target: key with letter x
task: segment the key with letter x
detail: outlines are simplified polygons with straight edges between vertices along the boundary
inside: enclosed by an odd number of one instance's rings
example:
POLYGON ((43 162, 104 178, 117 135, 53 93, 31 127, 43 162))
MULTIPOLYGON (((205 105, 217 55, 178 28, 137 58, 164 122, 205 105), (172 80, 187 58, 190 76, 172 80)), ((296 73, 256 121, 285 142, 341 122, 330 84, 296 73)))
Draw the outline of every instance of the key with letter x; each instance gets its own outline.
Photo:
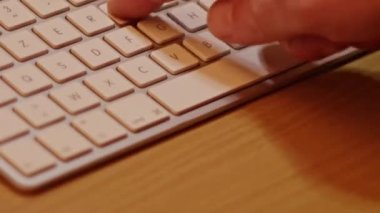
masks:
POLYGON ((135 90, 132 84, 120 74, 113 70, 109 69, 96 74, 91 76, 84 80, 84 83, 97 94, 103 99, 107 101, 111 101, 131 93, 135 90))

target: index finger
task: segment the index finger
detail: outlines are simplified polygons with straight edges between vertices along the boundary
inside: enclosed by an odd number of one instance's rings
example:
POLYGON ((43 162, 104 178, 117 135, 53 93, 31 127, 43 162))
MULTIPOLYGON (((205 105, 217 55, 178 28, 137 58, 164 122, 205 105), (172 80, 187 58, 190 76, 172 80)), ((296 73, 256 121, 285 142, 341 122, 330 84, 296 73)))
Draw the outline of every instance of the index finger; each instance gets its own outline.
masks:
POLYGON ((120 18, 127 19, 135 19, 142 18, 148 15, 152 12, 159 8, 164 2, 167 2, 171 0, 108 0, 108 8, 111 14, 120 18))

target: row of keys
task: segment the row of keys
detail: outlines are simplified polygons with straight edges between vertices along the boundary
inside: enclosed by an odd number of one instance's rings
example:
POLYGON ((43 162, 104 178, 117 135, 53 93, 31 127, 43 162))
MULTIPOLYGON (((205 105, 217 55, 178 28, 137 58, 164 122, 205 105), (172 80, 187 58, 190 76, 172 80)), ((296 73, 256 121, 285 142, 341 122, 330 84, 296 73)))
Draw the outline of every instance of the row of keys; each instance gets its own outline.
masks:
MULTIPOLYGON (((49 129, 52 124, 59 123, 66 119, 66 114, 59 106, 73 110, 78 109, 80 105, 86 105, 92 108, 99 106, 99 101, 84 88, 77 84, 71 87, 73 91, 66 90, 62 90, 52 94, 49 98, 45 96, 37 96, 14 107, 13 112, 5 109, 0 110, 1 118, 8 121, 0 123, 0 143, 5 142, 26 134, 30 131, 29 125, 38 129, 49 129)), ((159 105, 146 95, 138 94, 134 94, 118 100, 110 104, 106 107, 106 111, 128 129, 133 132, 139 132, 155 125, 169 119, 169 113, 159 105)), ((74 127, 77 123, 78 131, 88 132, 84 134, 91 138, 96 136, 88 136, 88 134, 92 134, 91 130, 85 131, 79 127, 85 122, 78 123, 74 120, 74 127)), ((96 118, 93 123, 89 121, 87 125, 100 125, 100 129, 104 127, 105 123, 100 124, 96 118)), ((80 120, 87 115, 93 113, 91 111, 74 118, 80 120)), ((102 142, 97 140, 93 143, 100 144, 105 144, 110 142, 109 140, 102 142)), ((95 126, 90 127, 95 129, 95 126)), ((104 131, 108 131, 106 128, 104 131)))
MULTIPOLYGON (((159 85, 148 89, 148 93, 162 105, 173 113, 178 115, 188 111, 248 85, 260 77, 257 73, 243 67, 228 58, 224 58, 214 63, 159 85)), ((139 116, 148 114, 144 106, 154 106, 162 111, 164 110, 152 101, 143 101, 148 97, 141 95, 132 95, 110 104, 107 107, 107 111, 132 131, 139 131, 144 128, 149 124, 158 122, 149 118, 149 116, 139 120, 139 116), (121 119, 122 111, 127 111, 124 117, 128 120, 121 119), (142 126, 137 125, 141 122, 142 126), (129 120, 134 117, 133 121, 129 120)), ((82 84, 78 83, 73 83, 49 92, 49 95, 51 99, 69 113, 76 114, 98 107, 101 101, 82 84)), ((22 116, 26 120, 35 128, 40 128, 63 119, 63 113, 58 107, 54 107, 50 99, 37 96, 30 99, 15 107, 15 112, 22 116)), ((89 77, 85 82, 90 88, 107 88, 97 92, 102 93, 104 97, 116 98, 133 92, 133 87, 120 79, 124 79, 116 71, 110 70, 89 77), (118 86, 110 88, 114 84, 118 86), (107 78, 109 81, 102 81, 107 78)), ((25 132, 17 119, 14 125, 4 125, 0 130, 0 132, 4 135, 0 136, 0 141, 8 140, 11 137, 17 136, 25 132), (18 132, 15 127, 21 128, 18 132)), ((6 120, 12 120, 10 117, 6 120)), ((161 112, 156 114, 157 117, 161 112)))
MULTIPOLYGON (((57 161, 52 155, 43 148, 44 146, 59 159, 63 161, 68 161, 92 151, 94 145, 101 147, 127 137, 124 127, 135 133, 168 120, 170 116, 166 110, 147 96, 143 94, 137 94, 126 97, 108 105, 105 111, 92 111, 75 118, 71 123, 71 127, 63 123, 54 125, 39 132, 36 137, 38 142, 23 139, 2 145, 0 149, 0 154, 25 175, 30 176, 54 167, 57 161), (28 150, 27 156, 24 151, 28 150)), ((154 87, 148 90, 149 95, 158 101, 173 113, 179 115, 251 84, 260 79, 260 74, 242 66, 228 57, 217 62, 154 87)), ((15 112, 27 121, 32 117, 38 121, 43 117, 59 120, 64 116, 58 107, 52 105, 47 97, 40 96, 33 102, 29 102, 29 106, 16 107, 15 112)), ((0 123, 0 143, 29 132, 29 127, 24 121, 11 111, 5 110, 0 110, 0 117, 7 119, 7 124, 0 123)))
MULTIPOLYGON (((2 76, 3 80, 21 95, 27 97, 51 88, 53 83, 41 70, 57 82, 62 83, 82 76, 86 74, 86 68, 74 57, 70 53, 62 52, 37 61, 37 66, 29 65, 19 67, 3 73, 2 76)), ((146 87, 158 82, 167 78, 166 72, 160 67, 163 67, 172 74, 177 74, 191 69, 199 65, 199 60, 180 45, 173 44, 166 47, 156 50, 151 53, 151 57, 156 63, 146 56, 139 57, 123 63, 118 66, 118 70, 126 77, 140 87, 146 87)), ((129 92, 133 86, 129 85, 128 81, 119 77, 117 73, 112 71, 104 71, 98 74, 92 75, 84 80, 85 84, 95 91, 97 94, 107 101, 113 100, 129 92), (109 82, 106 88, 107 84, 103 84, 98 82, 109 82), (112 90, 108 89, 112 86, 112 90)), ((73 50, 73 54, 75 55, 90 67, 94 69, 108 65, 119 61, 119 56, 109 47, 104 44, 101 40, 96 39, 84 44, 73 50), (96 50, 92 47, 96 45, 96 50)), ((225 52, 215 52, 220 56, 228 52, 228 48, 225 52)), ((3 100, 0 104, 9 102, 8 98, 3 100)), ((2 93, 10 93, 5 90, 2 93)), ((4 94, 3 97, 8 97, 4 94)))
MULTIPOLYGON (((70 10, 70 6, 66 0, 20 0, 22 2, 11 0, 0 2, 0 23, 5 29, 9 30, 13 30, 18 29, 22 27, 36 22, 36 19, 32 12, 26 7, 28 7, 41 18, 48 18, 53 16, 70 10)), ((76 6, 80 6, 95 0, 69 0, 72 4, 76 6)))
MULTIPOLYGON (((36 141, 28 139, 21 139, 1 146, 0 151, 0 155, 3 157, 22 173, 27 176, 31 176, 52 168, 57 164, 56 158, 66 162, 89 153, 94 149, 92 144, 102 147, 127 137, 124 127, 104 112, 100 111, 93 111, 82 116, 74 120, 71 125, 61 124, 55 125, 37 134, 36 141)), ((136 95, 121 101, 113 105, 108 109, 113 116, 123 124, 136 131, 154 125, 169 119, 167 112, 145 96, 136 95), (131 111, 125 110, 126 106, 133 106, 131 111), (150 123, 147 126, 143 124, 150 123), (145 114, 138 113, 138 111, 145 114)), ((25 126, 18 118, 9 113, 5 113, 0 110, 0 115, 8 119, 14 125, 20 125, 25 126)), ((0 125, 0 129, 5 128, 0 125)))
MULTIPOLYGON (((17 29, 36 22, 36 18, 31 11, 28 10, 27 7, 40 17, 45 19, 69 11, 70 7, 69 3, 65 0, 21 0, 21 2, 8 0, 0 3, 1 12, 0 15, 0 24, 9 31, 17 29)), ((96 10, 94 6, 90 6, 76 11, 67 15, 67 19, 69 20, 86 34, 90 36, 98 33, 99 29, 94 29, 94 25, 99 25, 96 27, 105 28, 113 28, 113 23, 106 17, 99 13, 100 11, 96 10)), ((191 3, 186 6, 179 8, 169 14, 184 27, 190 31, 195 30, 194 25, 200 25, 197 22, 201 21, 203 26, 201 27, 205 27, 206 13, 194 4, 191 3)), ((95 0, 68 0, 76 6, 81 6, 95 0)), ((163 10, 174 6, 178 4, 178 1, 172 1, 164 4, 160 9, 163 10)), ((122 26, 128 23, 128 21, 121 20, 117 18, 110 16, 118 25, 122 26)), ((107 13, 107 4, 100 5, 100 9, 107 13)))
MULTIPOLYGON (((84 84, 87 86, 105 101, 111 101, 124 96, 133 92, 134 88, 132 84, 115 71, 111 70, 105 70, 97 74, 92 75, 84 79, 84 84)), ((146 87, 154 84, 167 78, 167 72, 147 56, 142 56, 123 63, 118 66, 118 71, 139 87, 146 87)), ((42 59, 37 62, 37 66, 52 78, 58 82, 64 82, 82 76, 86 74, 86 67, 70 54, 65 52, 62 52, 42 59)), ((22 95, 26 96, 34 94, 52 87, 52 82, 47 79, 42 72, 32 65, 28 65, 10 71, 3 74, 3 79, 17 91, 22 95)), ((18 95, 6 85, 0 81, 0 107, 10 103, 16 101, 18 95)), ((74 105, 75 107, 70 107, 72 104, 70 100, 62 101, 66 107, 66 111, 73 113, 77 113, 92 107, 93 105, 86 102, 81 102, 74 105)), ((79 95, 84 96, 84 93, 89 93, 84 89, 73 89, 71 85, 69 91, 73 91, 73 98, 79 95), (86 92, 79 92, 84 90, 86 92)))
POLYGON ((2 145, 0 149, 0 154, 21 172, 25 175, 29 176, 34 175, 42 171, 53 167, 57 162, 56 158, 51 155, 47 150, 54 154, 59 159, 63 161, 69 161, 89 153, 93 150, 93 144, 99 147, 102 147, 127 137, 124 127, 117 122, 104 112, 100 111, 94 111, 84 115, 72 122, 72 127, 62 123, 48 128, 37 135, 36 139, 41 145, 37 144, 34 140, 23 139, 2 145), (98 122, 100 120, 103 122, 98 122))
MULTIPOLYGON (((73 44, 82 40, 81 34, 71 25, 65 19, 57 18, 33 27, 33 31, 51 47, 57 49, 73 44)), ((48 52, 48 47, 34 35, 27 31, 22 31, 12 35, 1 39, 0 44, 2 46, 19 61, 23 62, 43 55, 48 52)), ((111 33, 104 38, 108 43, 119 51, 124 56, 129 57, 150 49, 154 45, 144 35, 131 26, 111 33)), ((86 35, 94 35, 111 29, 115 26, 112 21, 93 6, 90 6, 76 11, 67 15, 68 20, 86 35)), ((180 30, 169 23, 161 17, 152 17, 138 23, 137 27, 146 35, 158 44, 163 44, 183 37, 184 35, 180 30)), ((189 7, 200 7, 196 5, 189 3, 172 11, 170 14, 181 14, 182 9, 189 7)), ((10 67, 9 61, 4 62, 0 61, 0 70, 10 67)), ((93 63, 86 64, 93 69, 98 69, 103 67, 93 63)), ((189 17, 200 17, 193 12, 188 14, 189 17)), ((114 54, 111 62, 116 61, 116 55, 114 54)), ((201 25, 205 27, 205 17, 204 20, 201 25)))
MULTIPOLYGON (((152 59, 163 67, 172 74, 177 74, 191 69, 199 65, 200 60, 187 51, 189 50, 201 59, 206 62, 219 58, 229 53, 229 47, 205 31, 184 40, 183 44, 188 50, 178 44, 173 44, 157 50, 152 51, 150 55, 152 59)), ((103 40, 96 38, 73 47, 71 50, 72 54, 93 70, 97 70, 120 61, 120 55, 103 40)), ((52 87, 52 82, 45 76, 33 65, 28 67, 20 67, 3 73, 2 76, 4 80, 23 96, 30 96, 52 87)), ((37 61, 37 66, 58 83, 63 83, 86 74, 86 68, 70 54, 62 52, 54 55, 43 58, 37 61)), ((107 40, 119 49, 139 51, 150 48, 151 43, 145 42, 144 37, 138 37, 136 31, 133 27, 126 27, 112 33, 107 36, 107 40), (129 44, 121 40, 122 36, 128 36, 123 39, 135 41, 129 44), (135 40, 132 39, 135 35, 135 40)), ((154 76, 143 75, 145 67, 138 67, 138 72, 134 71, 137 75, 133 76, 133 73, 123 71, 123 67, 127 67, 123 64, 119 67, 122 72, 140 87, 145 87, 157 82, 164 77, 160 69, 155 72, 154 76)), ((43 54, 45 49, 39 47, 37 42, 27 43, 30 51, 19 51, 28 58, 32 54, 43 54)), ((33 39, 32 34, 28 35, 28 31, 22 31, 13 37, 18 39, 21 34, 27 39, 33 39)), ((5 44, 9 47, 19 42, 10 40, 5 44)), ((126 64, 133 64, 134 59, 126 64)), ((146 71, 145 74, 153 74, 146 71)), ((151 62, 146 65, 150 66, 151 62)))
MULTIPOLYGON (((241 88, 251 83, 259 77, 257 73, 247 70, 227 59, 222 60, 162 84, 149 89, 148 93, 173 113, 176 114, 181 114, 201 105, 241 88), (196 89, 193 85, 197 85, 196 89)), ((148 117, 139 120, 139 116, 148 114, 144 106, 153 106, 160 109, 156 116, 165 111, 152 101, 147 101, 145 96, 133 95, 111 104, 107 107, 107 111, 132 131, 139 131, 147 125, 158 122, 148 117), (126 111, 125 119, 120 115, 126 111), (137 125, 141 122, 142 126, 137 125), (148 124, 143 121, 149 121, 148 124)), ((77 83, 73 83, 53 91, 49 94, 50 98, 67 111, 72 114, 76 114, 96 107, 100 105, 100 101, 85 87, 81 84, 77 83)), ((39 128, 64 119, 64 113, 47 98, 37 96, 15 107, 15 112, 24 118, 30 124, 36 128, 39 128)), ((0 127, 0 141, 4 141, 24 133, 26 128, 25 125, 20 125, 19 119, 11 119, 9 114, 5 113, 1 115, 9 121, 14 120, 14 123, 10 122, 0 127)), ((99 83, 99 79, 95 75, 85 83, 93 86, 99 83)), ((107 77, 115 75, 112 79, 120 81, 120 76, 116 76, 116 71, 113 75, 111 71, 99 73, 107 77)), ((132 87, 126 87, 120 89, 124 94, 128 94, 132 92, 132 87)), ((108 94, 111 98, 113 94, 110 88, 108 94)), ((103 94, 107 97, 107 92, 103 94)))
MULTIPOLYGON (((35 35, 28 31, 21 31, 0 39, 0 45, 6 49, 11 55, 19 61, 23 62, 38 57, 47 53, 49 48, 35 35)), ((63 19, 58 18, 33 27, 34 32, 53 48, 60 48, 77 42, 82 40, 80 33, 63 19)), ((105 36, 105 40, 107 41, 125 56, 132 56, 151 48, 153 45, 144 35, 131 26, 113 32, 105 36)), ((140 22, 138 26, 142 31, 155 41, 162 44, 174 40, 183 36, 183 34, 166 23, 158 17, 154 17, 140 22)), ((9 59, 3 59, 7 61, 0 61, 0 64, 2 69, 9 66, 9 59)), ((98 69, 99 67, 89 64, 91 68, 98 69)), ((97 30, 94 29, 90 30, 90 28, 85 31, 92 32, 97 30)))
MULTIPOLYGON (((0 39, 0 44, 19 61, 26 61, 37 57, 47 53, 48 51, 48 47, 32 33, 28 31, 20 31, 10 36, 0 39)), ((73 27, 66 22, 65 20, 58 18, 34 27, 32 30, 52 47, 57 48, 63 47, 77 42, 82 40, 80 33, 73 27)), ((105 40, 121 53, 125 56, 132 56, 149 49, 153 46, 153 43, 131 25, 108 34, 105 36, 105 40)), ((1 50, 0 56, 2 56, 0 60, 0 70, 7 68, 12 65, 12 60, 1 50)))

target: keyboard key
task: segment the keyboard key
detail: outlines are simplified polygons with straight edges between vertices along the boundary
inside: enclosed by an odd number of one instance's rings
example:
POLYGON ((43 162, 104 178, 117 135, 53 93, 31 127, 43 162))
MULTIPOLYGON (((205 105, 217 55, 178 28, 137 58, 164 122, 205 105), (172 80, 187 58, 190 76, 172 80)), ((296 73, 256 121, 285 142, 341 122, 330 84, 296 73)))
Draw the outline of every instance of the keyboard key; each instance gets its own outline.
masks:
POLYGON ((75 6, 81 6, 88 3, 95 1, 96 0, 67 0, 75 6))
POLYGON ((48 53, 48 49, 47 45, 40 40, 37 36, 32 33, 28 31, 20 31, 7 36, 0 39, 0 45, 19 61, 24 62, 48 53))
POLYGON ((84 80, 85 85, 87 86, 97 94, 103 99, 107 101, 112 101, 118 98, 122 97, 131 93, 133 93, 134 89, 133 85, 119 73, 111 69, 109 69, 96 74, 89 77, 84 80))
POLYGON ((158 50, 153 51, 151 54, 151 58, 163 67, 172 74, 178 74, 182 72, 186 71, 199 65, 199 60, 178 44, 174 44, 167 46, 158 50))
POLYGON ((214 4, 216 0, 198 0, 199 5, 201 5, 204 9, 209 10, 213 4, 214 4))
POLYGON ((157 86, 152 87, 149 91, 150 95, 173 113, 179 115, 215 100, 254 83, 258 79, 260 78, 260 74, 257 73, 228 58, 224 58, 219 61, 199 69, 157 86))
POLYGON ((43 58, 37 61, 37 66, 41 69, 55 81, 59 83, 64 83, 73 79, 77 78, 86 74, 87 69, 80 61, 70 54, 66 52, 61 52, 56 54, 43 58))
POLYGON ((207 14, 205 10, 204 10, 199 6, 195 3, 189 3, 179 7, 177 7, 169 12, 168 15, 175 21, 189 32, 196 32, 207 27, 207 14))
POLYGON ((120 61, 120 56, 118 53, 102 40, 98 38, 80 44, 79 45, 75 46, 71 49, 71 52, 84 63, 90 68, 93 70, 97 70, 105 67, 112 64, 116 63, 120 61))
POLYGON ((52 168, 56 165, 56 161, 52 155, 40 145, 36 142, 32 140, 27 139, 23 139, 14 142, 3 145, 0 149, 0 154, 17 169, 25 176, 32 176, 52 168))
POLYGON ((185 35, 176 28, 163 19, 157 16, 154 17, 151 17, 139 22, 137 26, 140 30, 155 42, 158 44, 163 44, 180 38, 184 36, 185 35))
POLYGON ((48 18, 61 13, 68 11, 70 8, 68 3, 64 0, 22 0, 22 2, 26 5, 32 10, 39 16, 42 18, 48 18))
POLYGON ((7 85, 0 81, 0 107, 8 104, 13 102, 17 100, 17 96, 16 96, 15 92, 8 87, 7 85))
POLYGON ((79 31, 70 24, 65 20, 61 18, 56 18, 33 27, 33 31, 47 43, 53 48, 58 49, 80 41, 82 40, 82 37, 79 31))
POLYGON ((120 29, 106 35, 105 35, 104 39, 112 46, 116 49, 123 55, 126 57, 130 57, 150 49, 153 47, 153 43, 148 39, 141 33, 133 27, 131 26, 127 26, 127 27, 120 29))
POLYGON ((79 83, 73 83, 65 86, 50 92, 50 96, 56 103, 62 107, 68 112, 72 114, 78 114, 85 111, 99 106, 101 104, 95 94, 91 93, 85 86, 79 83))
POLYGON ((200 33, 195 35, 191 35, 183 41, 183 45, 202 60, 203 61, 208 62, 217 59, 226 55, 230 53, 230 49, 228 45, 219 40, 215 37, 209 32, 208 31, 204 31, 200 33))
POLYGON ((25 96, 30 96, 51 88, 53 86, 51 80, 41 71, 35 66, 30 64, 15 68, 4 73, 3 76, 4 81, 17 91, 20 95, 25 96))
POLYGON ((169 119, 169 115, 166 110, 159 105, 147 96, 139 94, 129 96, 109 105, 106 110, 112 116, 130 130, 134 132, 138 132, 163 122, 169 119))
POLYGON ((14 30, 33 23, 36 22, 35 16, 22 4, 18 1, 13 0, 10 0, 6 1, 0 1, 0 23, 5 29, 10 30, 14 30))
POLYGON ((0 48, 0 71, 8 68, 13 66, 13 64, 14 64, 12 59, 4 50, 0 48))
POLYGON ((178 5, 178 1, 176 0, 172 0, 174 1, 170 1, 162 4, 162 6, 157 10, 159 11, 167 9, 175 6, 178 5))
POLYGON ((120 26, 124 26, 130 23, 129 22, 128 20, 121 19, 110 14, 109 14, 108 10, 108 6, 107 3, 105 3, 99 6, 99 8, 113 20, 116 24, 120 26))
POLYGON ((89 139, 98 146, 104 146, 117 141, 126 137, 127 136, 126 131, 123 126, 122 126, 103 111, 93 111, 95 112, 90 112, 74 120, 72 124, 74 127, 89 139))
POLYGON ((91 143, 87 141, 84 137, 74 130, 73 128, 66 124, 60 124, 49 128, 37 135, 37 140, 44 146, 57 156, 60 159, 64 161, 68 161, 83 155, 92 151, 91 143))
POLYGON ((58 107, 58 106, 45 96, 39 96, 25 101, 19 104, 14 108, 15 112, 21 116, 25 120, 35 128, 42 128, 48 125, 55 123, 64 119, 65 118, 65 114, 62 109, 58 107))
POLYGON ((26 134, 29 132, 29 126, 20 118, 13 112, 10 110, 1 109, 3 110, 0 110, 0 117, 3 122, 0 122, 0 144, 7 141, 26 134))
POLYGON ((77 10, 74 12, 68 14, 67 17, 68 20, 85 34, 88 36, 93 36, 98 34, 109 30, 115 27, 115 25, 111 19, 106 15, 96 8, 96 7, 92 5, 81 9, 77 10))
POLYGON ((142 56, 125 62, 118 66, 118 71, 121 73, 134 83, 139 87, 144 88, 161 81, 167 79, 167 74, 163 68, 162 68, 148 57, 146 56, 142 56))

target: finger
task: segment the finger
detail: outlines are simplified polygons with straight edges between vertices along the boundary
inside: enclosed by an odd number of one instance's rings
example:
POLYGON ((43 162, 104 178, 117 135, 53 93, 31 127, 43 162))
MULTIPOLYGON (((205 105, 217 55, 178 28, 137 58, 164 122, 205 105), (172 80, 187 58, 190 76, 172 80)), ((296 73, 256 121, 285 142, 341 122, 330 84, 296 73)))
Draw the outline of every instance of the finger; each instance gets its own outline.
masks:
POLYGON ((108 0, 108 8, 110 12, 111 13, 116 16, 125 19, 135 19, 142 18, 146 16, 160 7, 163 3, 169 1, 167 0, 108 0))
POLYGON ((311 35, 324 37, 331 41, 338 42, 364 42, 368 40, 374 40, 380 38, 380 29, 378 25, 380 5, 380 1, 367 0, 355 1, 345 1, 344 7, 342 7, 342 0, 306 0, 304 1, 294 0, 218 0, 211 9, 209 15, 209 22, 210 30, 219 37, 229 42, 254 44, 274 41, 291 39, 300 35, 311 35))
POLYGON ((333 54, 338 52, 348 47, 348 45, 339 43, 332 42, 323 38, 311 36, 303 36, 299 37, 286 41, 280 43, 285 47, 285 49, 290 53, 298 58, 308 61, 317 60, 333 54))
POLYGON ((360 43, 356 42, 351 44, 351 46, 361 49, 366 50, 372 51, 380 49, 380 41, 369 41, 367 42, 358 42, 360 43))
POLYGON ((286 40, 301 31, 302 31, 302 20, 296 15, 297 5, 291 4, 292 0, 218 0, 212 7, 209 12, 209 26, 211 31, 218 37, 226 41, 236 43, 246 43, 251 44, 264 43, 279 40, 286 40))

